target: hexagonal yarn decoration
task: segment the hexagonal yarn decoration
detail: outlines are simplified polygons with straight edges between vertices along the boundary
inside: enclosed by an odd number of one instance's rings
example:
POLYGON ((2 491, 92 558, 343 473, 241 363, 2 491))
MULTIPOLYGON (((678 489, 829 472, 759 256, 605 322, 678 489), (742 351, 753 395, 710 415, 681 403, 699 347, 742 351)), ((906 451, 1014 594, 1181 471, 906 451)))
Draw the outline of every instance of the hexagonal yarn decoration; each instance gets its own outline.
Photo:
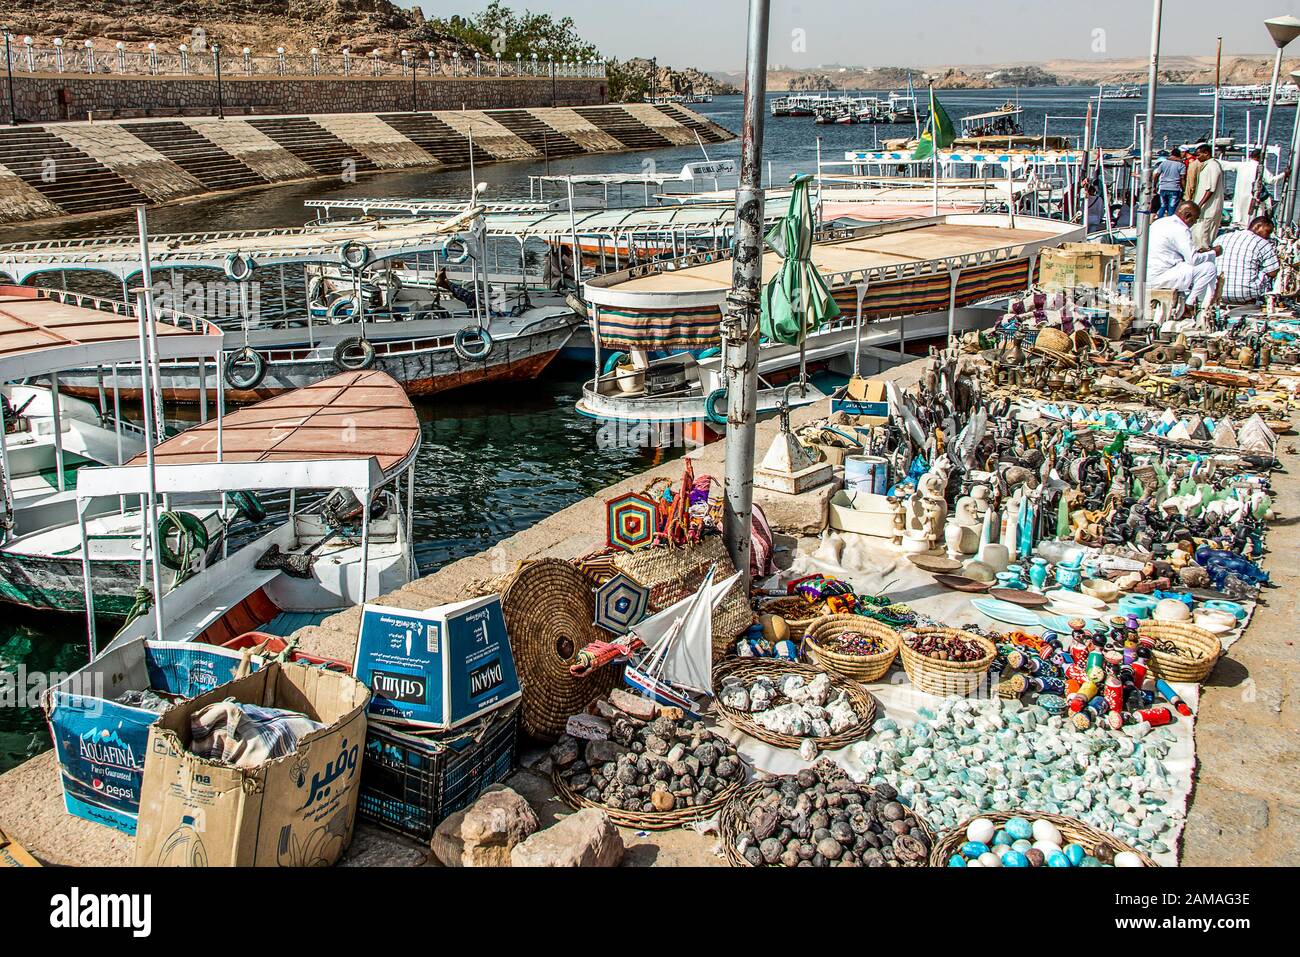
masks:
POLYGON ((650 590, 621 571, 595 590, 596 603, 594 625, 618 635, 624 635, 634 626, 644 619, 649 610, 650 590))
POLYGON ((607 541, 610 546, 632 551, 649 546, 653 541, 656 528, 656 505, 645 496, 635 493, 626 493, 607 502, 607 541))

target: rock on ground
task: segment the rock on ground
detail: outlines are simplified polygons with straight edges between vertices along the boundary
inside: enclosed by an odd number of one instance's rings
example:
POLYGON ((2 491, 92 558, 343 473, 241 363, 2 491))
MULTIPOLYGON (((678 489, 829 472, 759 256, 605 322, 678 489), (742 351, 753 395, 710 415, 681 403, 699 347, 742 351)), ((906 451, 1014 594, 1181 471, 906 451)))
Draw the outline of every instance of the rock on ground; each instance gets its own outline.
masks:
POLYGON ((480 867, 511 866, 511 850, 538 830, 539 822, 536 814, 526 800, 513 790, 502 785, 494 785, 468 807, 446 818, 437 828, 431 842, 432 851, 441 863, 449 867, 480 867))
POLYGON ((604 811, 594 808, 585 808, 561 820, 551 827, 537 832, 514 848, 510 855, 512 867, 614 867, 622 861, 624 844, 618 831, 604 811))

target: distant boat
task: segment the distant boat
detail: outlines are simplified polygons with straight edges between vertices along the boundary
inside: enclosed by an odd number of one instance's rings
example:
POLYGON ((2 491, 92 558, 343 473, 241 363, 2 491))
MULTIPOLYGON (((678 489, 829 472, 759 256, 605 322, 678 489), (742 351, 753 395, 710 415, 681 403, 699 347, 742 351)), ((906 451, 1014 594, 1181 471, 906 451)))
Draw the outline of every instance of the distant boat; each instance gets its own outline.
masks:
POLYGON ((1100 95, 1102 100, 1138 99, 1141 95, 1141 90, 1137 85, 1131 84, 1128 84, 1110 88, 1102 88, 1100 95))

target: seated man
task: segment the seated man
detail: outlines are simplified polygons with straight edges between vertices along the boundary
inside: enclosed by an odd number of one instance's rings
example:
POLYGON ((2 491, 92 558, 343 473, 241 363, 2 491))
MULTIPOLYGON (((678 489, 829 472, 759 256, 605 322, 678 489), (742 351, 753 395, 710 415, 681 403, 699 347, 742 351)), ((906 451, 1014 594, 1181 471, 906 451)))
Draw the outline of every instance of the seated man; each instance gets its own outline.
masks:
POLYGON ((1222 252, 1218 261, 1218 271, 1223 279, 1222 300, 1228 303, 1239 304, 1257 302, 1269 291, 1280 268, 1280 263, 1275 246, 1271 240, 1274 224, 1268 216, 1257 216, 1250 223, 1249 228, 1222 234, 1217 241, 1222 252))
POLYGON ((1177 208, 1175 215, 1156 220, 1150 227, 1146 279, 1148 287, 1154 289, 1176 289, 1185 295, 1189 308, 1197 308, 1203 313, 1207 312, 1217 286, 1216 249, 1199 251, 1193 245, 1191 226, 1197 222, 1202 212, 1196 203, 1184 200, 1177 208))

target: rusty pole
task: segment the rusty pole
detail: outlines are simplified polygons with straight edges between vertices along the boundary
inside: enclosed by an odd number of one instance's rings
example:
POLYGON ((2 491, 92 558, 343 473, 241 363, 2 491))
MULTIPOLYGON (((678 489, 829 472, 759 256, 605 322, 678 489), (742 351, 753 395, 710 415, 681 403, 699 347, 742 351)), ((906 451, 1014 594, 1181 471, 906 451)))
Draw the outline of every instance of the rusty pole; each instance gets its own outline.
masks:
POLYGON ((727 428, 725 452, 725 490, 724 537, 734 565, 748 583, 751 551, 753 478, 755 459, 758 348, 765 198, 760 178, 764 130, 767 57, 770 12, 768 0, 749 0, 748 47, 739 184, 737 188, 732 288, 727 297, 727 309, 722 324, 725 385, 727 394, 727 428))

